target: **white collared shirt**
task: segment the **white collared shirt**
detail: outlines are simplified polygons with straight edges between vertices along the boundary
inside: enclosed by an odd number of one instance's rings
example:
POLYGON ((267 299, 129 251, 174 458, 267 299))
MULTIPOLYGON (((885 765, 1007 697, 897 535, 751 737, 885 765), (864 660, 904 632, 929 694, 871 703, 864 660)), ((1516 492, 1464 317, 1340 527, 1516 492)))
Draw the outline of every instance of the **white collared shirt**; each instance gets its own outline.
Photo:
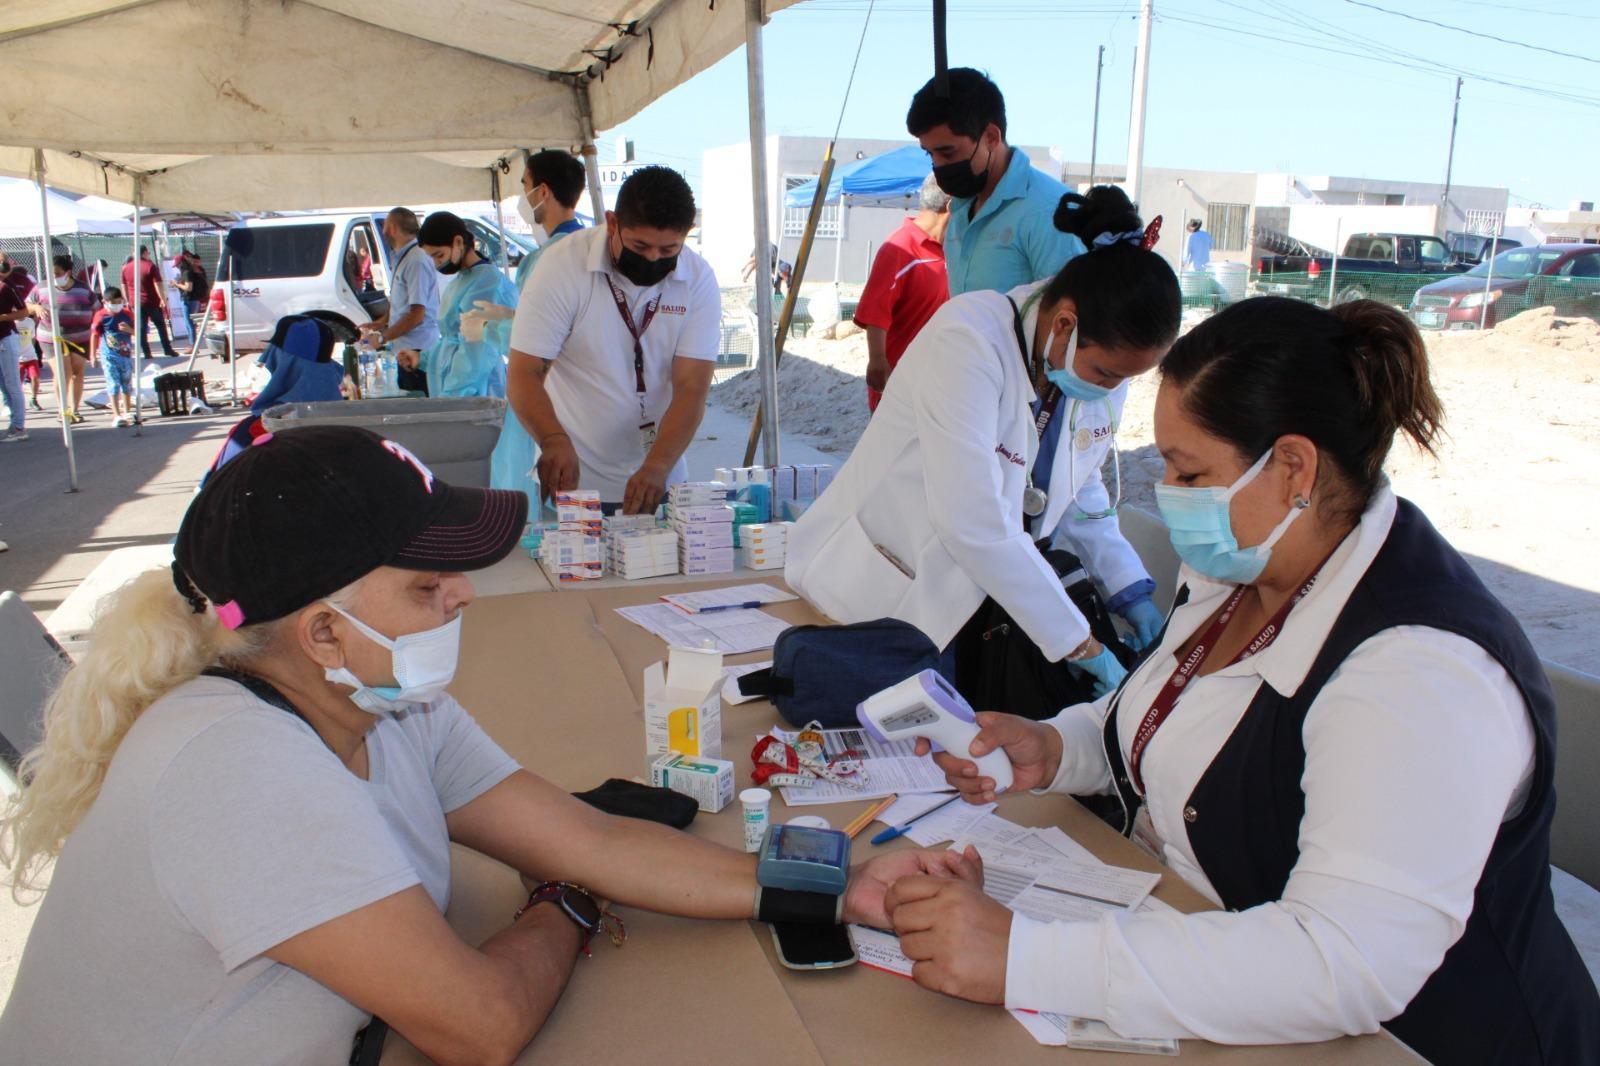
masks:
MULTIPOLYGON (((1014 916, 1008 954, 1007 1005, 1100 1019, 1127 1035, 1203 1038, 1224 1043, 1304 1042, 1372 1031, 1402 1011, 1462 933, 1490 847, 1503 821, 1521 809, 1532 775, 1534 737, 1524 700, 1504 669, 1474 642, 1437 629, 1411 626, 1388 629, 1359 645, 1323 686, 1304 721, 1306 807, 1299 834, 1299 857, 1280 900, 1239 912, 1155 913, 1105 917, 1098 923, 1042 923, 1014 916)), ((1265 682, 1285 697, 1297 692, 1343 607, 1386 539, 1396 512, 1396 498, 1386 484, 1327 564, 1319 581, 1289 616, 1280 638, 1259 654, 1190 682, 1174 712, 1145 748, 1141 769, 1151 821, 1168 866, 1214 902, 1221 902, 1190 847, 1184 811, 1191 793, 1265 682)), ((1139 723, 1176 666, 1175 652, 1212 616, 1232 590, 1183 567, 1190 602, 1175 611, 1164 642, 1129 682, 1118 711, 1118 734, 1125 760, 1139 723)), ((1110 697, 1067 709, 1049 723, 1063 735, 1063 761, 1050 790, 1080 795, 1111 790, 1101 736, 1110 697)))
MULTIPOLYGON (((672 401, 672 364, 675 357, 716 361, 720 345, 721 297, 713 271, 700 256, 686 247, 680 252, 675 270, 661 284, 647 288, 637 287, 612 269, 606 227, 594 227, 542 248, 539 262, 521 293, 511 333, 512 359, 520 353, 554 361, 545 385, 563 429, 569 435, 581 463, 580 488, 598 490, 604 502, 622 502, 625 486, 645 458, 640 424, 659 421, 672 401), (652 322, 642 332, 646 391, 642 410, 637 392, 632 337, 614 303, 608 276, 623 293, 636 327, 643 327, 647 305, 659 294, 660 304, 652 322)), ((681 458, 667 482, 686 480, 686 468, 681 458)))

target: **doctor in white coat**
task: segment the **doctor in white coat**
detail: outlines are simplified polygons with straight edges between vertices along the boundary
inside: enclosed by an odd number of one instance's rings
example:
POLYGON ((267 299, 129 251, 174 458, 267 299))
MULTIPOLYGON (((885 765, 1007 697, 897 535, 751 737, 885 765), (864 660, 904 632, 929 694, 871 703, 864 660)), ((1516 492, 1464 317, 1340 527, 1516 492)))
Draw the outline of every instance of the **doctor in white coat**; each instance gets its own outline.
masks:
MULTIPOLYGON (((1013 617, 1048 660, 1064 660, 1094 678, 1098 689, 1116 685, 1124 670, 1097 640, 1035 544, 1062 524, 1090 570, 1114 600, 1132 588, 1146 606, 1153 583, 1120 532, 1098 470, 1113 442, 1129 379, 1152 368, 1176 338, 1181 304, 1177 279, 1162 258, 1143 247, 1144 229, 1133 205, 1119 189, 1097 186, 1086 197, 1067 193, 1056 213, 1056 226, 1080 237, 1091 252, 1068 262, 1054 279, 1005 294, 981 290, 956 296, 939 310, 911 344, 864 435, 833 483, 791 531, 786 577, 791 587, 832 618, 845 623, 892 617, 912 623, 944 650, 989 596, 1013 617)), ((1160 627, 1160 614, 1152 606, 1133 626, 1147 640, 1160 627)))

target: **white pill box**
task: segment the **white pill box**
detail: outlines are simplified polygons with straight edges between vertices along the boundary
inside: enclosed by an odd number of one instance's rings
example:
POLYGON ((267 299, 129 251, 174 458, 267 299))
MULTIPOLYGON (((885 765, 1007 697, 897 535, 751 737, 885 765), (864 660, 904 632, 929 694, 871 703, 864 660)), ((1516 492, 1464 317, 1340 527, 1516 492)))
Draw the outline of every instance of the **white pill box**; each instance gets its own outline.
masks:
POLYGON ((786 554, 782 551, 771 552, 757 550, 741 547, 738 551, 736 557, 738 565, 745 569, 761 571, 779 569, 783 568, 786 563, 786 554))
POLYGON ((731 528, 735 515, 733 508, 725 505, 685 507, 669 506, 667 513, 669 524, 680 531, 691 528, 714 526, 726 526, 731 528))
POLYGON ((700 810, 710 813, 717 813, 732 802, 734 789, 734 764, 730 761, 687 756, 668 752, 649 761, 649 778, 652 786, 666 788, 692 798, 698 803, 700 810))
POLYGON ((740 527, 741 543, 753 545, 786 545, 789 528, 789 523, 778 522, 774 523, 752 523, 740 527))
POLYGON ((795 499, 795 468, 791 466, 766 467, 766 479, 771 487, 772 497, 775 507, 780 501, 795 499))
POLYGON ((700 549, 732 548, 734 544, 733 527, 725 525, 687 528, 679 532, 679 542, 684 547, 700 549))
POLYGON ((730 485, 720 481, 710 482, 684 483, 673 486, 668 490, 667 499, 669 506, 683 507, 706 506, 725 503, 730 495, 730 485))

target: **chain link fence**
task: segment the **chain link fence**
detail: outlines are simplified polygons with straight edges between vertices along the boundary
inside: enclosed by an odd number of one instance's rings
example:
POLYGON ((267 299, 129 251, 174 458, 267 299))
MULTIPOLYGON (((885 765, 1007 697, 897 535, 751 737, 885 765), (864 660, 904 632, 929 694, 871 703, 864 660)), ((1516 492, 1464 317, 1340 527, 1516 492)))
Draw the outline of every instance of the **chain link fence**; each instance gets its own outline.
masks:
MULTIPOLYGON (((50 256, 43 255, 43 239, 34 237, 0 238, 0 251, 25 266, 36 279, 50 274, 48 261, 56 255, 71 255, 78 269, 85 269, 98 261, 104 261, 112 278, 120 277, 121 267, 129 260, 132 250, 131 235, 116 235, 65 234, 52 236, 50 256)), ((181 248, 193 250, 200 256, 209 274, 213 271, 220 253, 221 237, 215 234, 173 234, 164 244, 169 258, 181 248)), ((154 250, 154 233, 146 231, 141 234, 141 243, 154 250)))

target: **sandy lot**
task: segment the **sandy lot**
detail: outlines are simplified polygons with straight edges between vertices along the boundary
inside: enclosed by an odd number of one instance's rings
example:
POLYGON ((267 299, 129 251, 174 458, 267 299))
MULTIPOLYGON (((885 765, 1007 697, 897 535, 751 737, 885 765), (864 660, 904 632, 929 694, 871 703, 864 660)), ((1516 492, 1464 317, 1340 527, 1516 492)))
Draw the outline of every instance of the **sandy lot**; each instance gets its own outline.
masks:
MULTIPOLYGON (((1397 491, 1417 503, 1523 622, 1542 656, 1600 675, 1600 643, 1592 635, 1600 614, 1600 568, 1594 561, 1600 515, 1595 469, 1600 453, 1600 327, 1590 320, 1560 319, 1543 308, 1523 313, 1492 332, 1429 335, 1434 380, 1445 406, 1447 437, 1436 460, 1398 443, 1387 465, 1397 491)), ((866 425, 864 335, 836 341, 813 337, 790 341, 780 372, 783 430, 844 459, 866 425)), ((1152 446, 1150 415, 1157 383, 1153 374, 1133 384, 1120 433, 1125 501, 1154 512, 1152 485, 1162 476, 1162 462, 1152 446)), ((714 403, 748 414, 760 395, 755 373, 746 373, 715 387, 714 403)))

